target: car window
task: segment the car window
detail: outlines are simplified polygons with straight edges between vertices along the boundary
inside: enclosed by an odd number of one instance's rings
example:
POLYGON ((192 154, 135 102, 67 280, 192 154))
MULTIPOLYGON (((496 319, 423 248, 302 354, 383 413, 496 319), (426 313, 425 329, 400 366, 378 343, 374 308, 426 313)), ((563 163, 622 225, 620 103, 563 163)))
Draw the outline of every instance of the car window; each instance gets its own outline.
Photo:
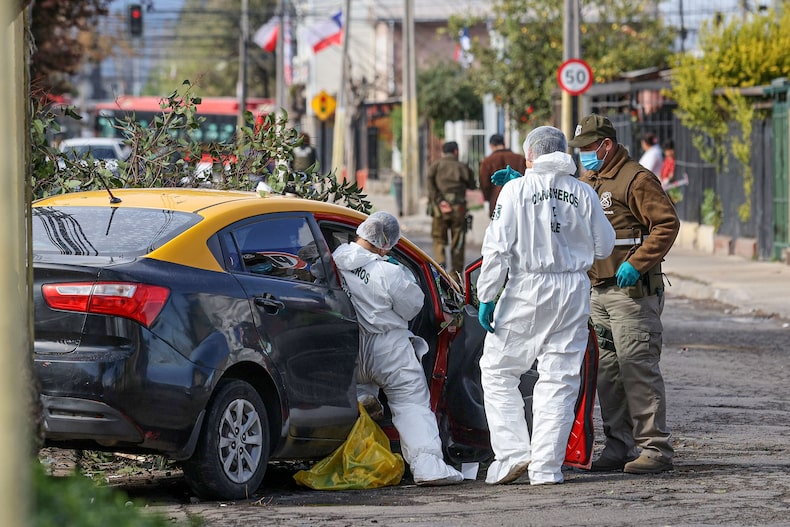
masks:
POLYGON ((197 214, 165 210, 103 206, 105 207, 36 207, 32 208, 33 252, 37 254, 55 254, 93 256, 119 256, 132 257, 147 254, 180 234, 203 219, 197 214))
POLYGON ((326 275, 315 238, 305 217, 275 217, 262 219, 253 223, 247 223, 231 230, 231 237, 240 257, 239 270, 249 273, 266 276, 314 283, 323 281, 326 275))

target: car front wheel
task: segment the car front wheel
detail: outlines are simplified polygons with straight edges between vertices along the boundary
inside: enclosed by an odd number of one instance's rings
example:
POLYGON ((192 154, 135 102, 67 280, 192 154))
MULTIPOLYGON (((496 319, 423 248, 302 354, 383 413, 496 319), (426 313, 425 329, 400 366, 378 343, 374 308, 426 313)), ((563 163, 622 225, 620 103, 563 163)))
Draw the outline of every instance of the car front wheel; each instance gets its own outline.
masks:
POLYGON ((241 380, 232 380, 220 382, 208 408, 200 437, 194 455, 183 464, 185 478, 192 491, 204 498, 229 499, 242 499, 250 497, 260 485, 265 475, 269 454, 269 428, 265 406, 259 395, 251 385, 241 380))

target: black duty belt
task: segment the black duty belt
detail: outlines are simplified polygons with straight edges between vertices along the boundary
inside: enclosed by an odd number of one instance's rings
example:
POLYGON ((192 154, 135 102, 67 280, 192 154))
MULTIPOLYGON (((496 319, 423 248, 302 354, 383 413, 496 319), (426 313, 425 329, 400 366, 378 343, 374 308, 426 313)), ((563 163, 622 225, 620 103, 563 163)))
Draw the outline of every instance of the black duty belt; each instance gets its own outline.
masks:
POLYGON ((601 282, 595 285, 594 287, 601 287, 599 288, 609 287, 617 285, 617 281, 616 277, 611 277, 601 281, 601 282))

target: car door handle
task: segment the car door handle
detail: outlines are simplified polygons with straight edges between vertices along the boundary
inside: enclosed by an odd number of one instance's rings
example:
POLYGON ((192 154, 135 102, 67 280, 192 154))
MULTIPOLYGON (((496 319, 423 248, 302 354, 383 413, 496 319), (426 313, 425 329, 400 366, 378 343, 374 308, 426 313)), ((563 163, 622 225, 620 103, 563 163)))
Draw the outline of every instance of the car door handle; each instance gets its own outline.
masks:
POLYGON ((281 310, 285 308, 285 304, 281 301, 278 300, 272 295, 268 293, 262 296, 258 296, 254 298, 254 302, 257 306, 262 307, 267 314, 277 314, 281 310))

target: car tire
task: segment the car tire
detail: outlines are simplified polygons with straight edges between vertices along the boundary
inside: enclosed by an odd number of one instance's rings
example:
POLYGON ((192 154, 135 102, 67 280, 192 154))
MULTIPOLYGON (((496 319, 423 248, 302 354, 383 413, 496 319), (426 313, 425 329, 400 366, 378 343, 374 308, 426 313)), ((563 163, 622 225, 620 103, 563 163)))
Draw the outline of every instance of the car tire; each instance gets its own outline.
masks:
POLYGON ((259 487, 266 472, 269 456, 269 426, 265 405, 257 392, 249 383, 239 380, 220 382, 208 406, 201 434, 192 457, 183 463, 184 476, 191 490, 201 498, 218 499, 248 499, 259 487))

